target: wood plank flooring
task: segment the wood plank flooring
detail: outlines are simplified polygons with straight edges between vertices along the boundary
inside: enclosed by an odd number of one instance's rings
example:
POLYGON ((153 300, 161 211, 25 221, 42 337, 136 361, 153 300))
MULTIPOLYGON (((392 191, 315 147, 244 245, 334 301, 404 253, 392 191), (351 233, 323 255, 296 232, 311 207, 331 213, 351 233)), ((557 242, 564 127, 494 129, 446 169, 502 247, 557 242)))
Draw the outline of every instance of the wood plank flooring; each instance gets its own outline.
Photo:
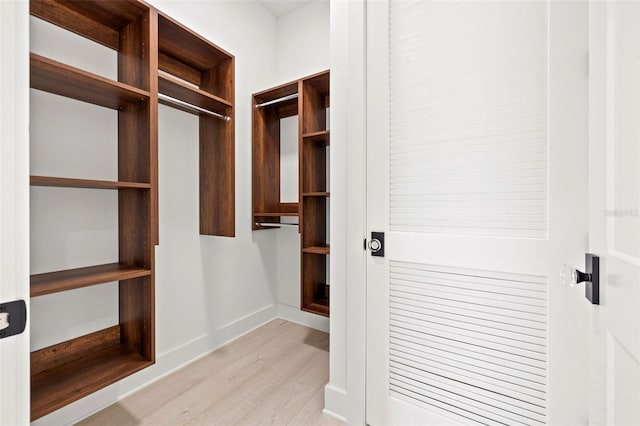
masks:
POLYGON ((84 426, 183 425, 301 425, 336 426, 344 423, 321 413, 324 403, 324 385, 328 382, 329 368, 329 336, 325 333, 282 320, 276 319, 216 351, 112 405, 79 423, 84 426))

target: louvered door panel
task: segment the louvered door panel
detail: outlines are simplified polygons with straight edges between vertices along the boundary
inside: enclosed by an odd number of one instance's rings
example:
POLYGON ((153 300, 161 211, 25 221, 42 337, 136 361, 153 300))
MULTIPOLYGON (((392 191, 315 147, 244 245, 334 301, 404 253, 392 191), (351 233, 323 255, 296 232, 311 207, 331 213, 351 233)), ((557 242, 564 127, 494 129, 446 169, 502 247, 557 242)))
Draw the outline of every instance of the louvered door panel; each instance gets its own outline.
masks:
POLYGON ((531 425, 544 424, 546 420, 547 352, 547 298, 546 279, 542 277, 391 261, 389 265, 389 390, 395 397, 407 399, 428 409, 442 410, 467 422, 482 424, 531 425))
POLYGON ((389 18, 390 147, 389 152, 389 223, 390 231, 533 238, 546 238, 548 228, 547 65, 547 7, 545 2, 482 2, 410 1, 390 1, 389 18))

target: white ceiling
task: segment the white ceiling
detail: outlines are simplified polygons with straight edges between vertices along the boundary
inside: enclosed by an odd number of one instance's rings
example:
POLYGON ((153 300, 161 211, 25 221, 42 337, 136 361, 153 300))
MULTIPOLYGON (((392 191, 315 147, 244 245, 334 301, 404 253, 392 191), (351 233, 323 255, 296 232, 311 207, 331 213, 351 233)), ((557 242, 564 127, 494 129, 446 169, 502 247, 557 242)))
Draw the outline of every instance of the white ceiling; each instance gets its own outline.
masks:
POLYGON ((306 5, 312 2, 314 0, 258 0, 261 4, 271 12, 274 16, 279 17, 289 13, 306 5))

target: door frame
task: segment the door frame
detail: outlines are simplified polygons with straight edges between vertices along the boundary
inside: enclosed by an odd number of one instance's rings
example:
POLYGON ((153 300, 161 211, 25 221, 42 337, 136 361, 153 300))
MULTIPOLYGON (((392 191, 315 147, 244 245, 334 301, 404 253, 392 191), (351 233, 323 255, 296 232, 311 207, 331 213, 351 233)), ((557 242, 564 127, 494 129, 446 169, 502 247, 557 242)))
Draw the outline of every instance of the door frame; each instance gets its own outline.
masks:
MULTIPOLYGON (((29 117, 29 3, 25 0, 0 1, 0 193, 0 295, 2 303, 22 299, 29 306, 29 133, 28 127, 29 117)), ((0 390, 0 424, 28 424, 30 419, 30 391, 29 322, 23 334, 0 340, 0 371, 2 386, 0 390)))

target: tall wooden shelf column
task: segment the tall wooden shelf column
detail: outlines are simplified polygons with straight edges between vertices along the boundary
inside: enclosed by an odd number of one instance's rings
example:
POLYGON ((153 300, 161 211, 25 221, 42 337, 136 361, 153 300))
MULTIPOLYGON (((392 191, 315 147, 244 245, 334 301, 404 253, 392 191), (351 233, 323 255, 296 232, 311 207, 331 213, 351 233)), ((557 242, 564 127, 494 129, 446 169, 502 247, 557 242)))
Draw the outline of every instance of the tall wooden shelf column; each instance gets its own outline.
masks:
POLYGON ((253 95, 253 206, 252 229, 257 230, 277 228, 266 224, 280 222, 283 216, 299 215, 299 228, 301 235, 301 310, 329 317, 328 254, 330 254, 328 224, 328 202, 330 195, 327 179, 328 170, 327 149, 330 144, 330 132, 327 125, 327 109, 330 105, 329 86, 330 72, 325 71, 253 95), (280 119, 298 115, 299 143, 299 192, 298 203, 280 203, 280 119), (280 99, 288 99, 281 102, 270 103, 280 99))
POLYGON ((32 53, 30 70, 31 88, 115 110, 118 116, 118 177, 116 181, 93 180, 75 176, 31 176, 31 186, 118 191, 118 220, 119 262, 31 275, 31 298, 111 282, 118 281, 118 297, 119 323, 111 327, 51 346, 31 353, 31 420, 37 419, 155 363, 155 275, 154 246, 158 244, 158 174, 157 153, 159 93, 229 118, 223 121, 198 111, 200 116, 201 234, 234 236, 234 212, 234 57, 142 1, 134 0, 96 0, 92 1, 30 0, 30 14, 36 17, 117 51, 117 81, 32 53))
POLYGON ((118 190, 119 262, 40 274, 31 276, 31 296, 35 297, 113 281, 119 281, 119 325, 32 352, 31 357, 31 416, 34 420, 154 363, 155 358, 154 293, 154 268, 153 249, 158 240, 157 221, 157 136, 156 68, 151 54, 155 41, 152 31, 150 8, 143 3, 134 1, 70 2, 46 0, 30 2, 31 14, 112 49, 118 52, 118 80, 114 81, 39 55, 31 54, 31 88, 116 110, 118 117, 118 181, 101 181, 59 176, 31 176, 31 185, 37 186, 118 190))

